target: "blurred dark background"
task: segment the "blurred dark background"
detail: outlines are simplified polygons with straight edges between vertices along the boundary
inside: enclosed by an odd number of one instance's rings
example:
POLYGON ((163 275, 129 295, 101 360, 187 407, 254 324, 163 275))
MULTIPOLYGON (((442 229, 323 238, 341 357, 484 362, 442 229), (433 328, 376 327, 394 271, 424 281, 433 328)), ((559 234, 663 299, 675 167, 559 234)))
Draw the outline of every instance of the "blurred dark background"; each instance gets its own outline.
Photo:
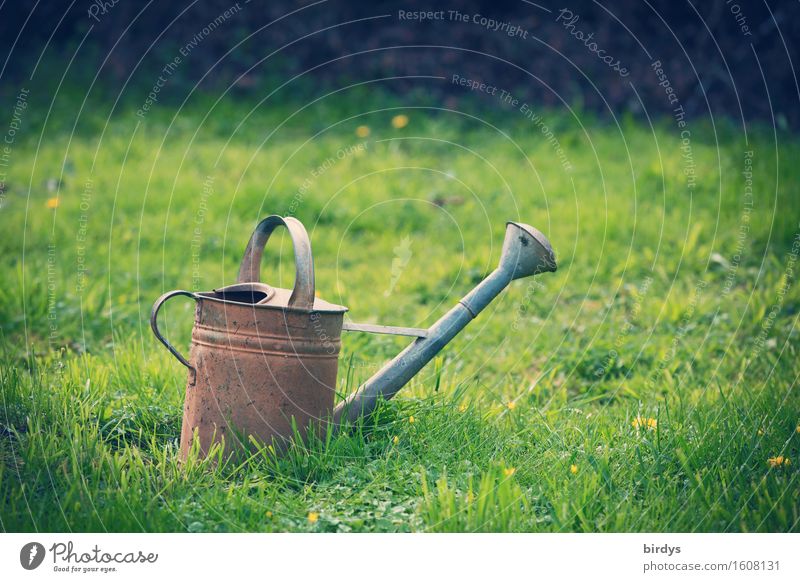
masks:
POLYGON ((449 82, 423 82, 418 77, 462 75, 512 90, 519 96, 545 106, 560 107, 565 103, 602 115, 672 113, 651 63, 659 59, 680 102, 691 116, 719 116, 795 128, 800 124, 798 80, 794 69, 800 32, 800 8, 797 1, 718 0, 696 3, 669 0, 597 2, 587 0, 541 1, 477 0, 456 2, 388 1, 354 2, 335 0, 317 2, 221 0, 149 2, 129 0, 5 2, 0 9, 0 55, 3 98, 12 98, 20 86, 41 83, 77 87, 102 99, 124 100, 134 91, 131 103, 139 104, 161 74, 170 91, 162 91, 158 102, 181 101, 193 90, 219 92, 231 87, 231 95, 261 97, 277 89, 272 99, 304 99, 348 84, 392 77, 381 84, 387 92, 405 98, 417 91, 452 107, 466 93, 449 82), (624 78, 574 35, 592 33, 597 46, 622 64, 629 73, 624 78), (528 38, 491 30, 471 20, 477 14, 521 28, 528 38), (419 22, 399 19, 399 12, 445 10, 445 20, 419 22), (557 18, 563 7, 579 17, 569 29, 557 18), (184 50, 188 55, 165 77, 162 69, 184 50), (446 11, 455 9, 468 16, 469 22, 450 20, 446 11))

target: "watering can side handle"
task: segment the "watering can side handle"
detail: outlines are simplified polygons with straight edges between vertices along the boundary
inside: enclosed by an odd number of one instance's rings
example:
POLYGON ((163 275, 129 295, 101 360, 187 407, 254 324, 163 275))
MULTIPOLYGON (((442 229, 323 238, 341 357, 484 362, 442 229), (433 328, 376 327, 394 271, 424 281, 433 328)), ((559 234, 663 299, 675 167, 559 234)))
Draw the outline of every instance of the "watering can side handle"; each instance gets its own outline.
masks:
POLYGON ((158 328, 157 319, 158 313, 163 304, 170 298, 181 295, 197 300, 197 296, 193 293, 183 290, 174 290, 161 295, 155 302, 152 308, 150 320, 151 327, 156 338, 167 347, 176 359, 190 370, 192 374, 190 384, 194 385, 196 381, 196 369, 163 337, 158 328))
POLYGON ((260 222, 251 237, 244 254, 237 279, 237 283, 260 282, 260 265, 263 251, 272 233, 277 226, 285 226, 289 231, 293 243, 296 272, 294 288, 288 303, 290 307, 312 311, 315 297, 315 285, 313 259, 310 241, 306 230, 300 221, 292 217, 283 217, 276 215, 271 215, 260 222))

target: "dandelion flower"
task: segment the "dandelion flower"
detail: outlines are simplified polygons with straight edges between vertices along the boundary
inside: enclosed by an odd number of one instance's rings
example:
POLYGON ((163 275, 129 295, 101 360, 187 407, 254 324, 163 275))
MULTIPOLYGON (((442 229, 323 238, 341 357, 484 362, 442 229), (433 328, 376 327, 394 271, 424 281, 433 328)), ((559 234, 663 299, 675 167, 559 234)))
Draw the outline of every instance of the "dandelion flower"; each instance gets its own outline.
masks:
POLYGON ((49 198, 46 203, 46 207, 50 209, 54 209, 58 207, 59 205, 59 198, 57 197, 52 197, 54 198, 49 198))
POLYGON ((361 138, 365 138, 369 136, 371 131, 369 127, 365 125, 361 125, 356 128, 355 134, 356 132, 357 137, 361 138))
POLYGON ((796 428, 796 431, 799 435, 800 433, 800 424, 798 424, 796 428))
POLYGON ((266 510, 266 517, 270 519, 273 517, 273 512, 268 510, 267 512, 266 510))
POLYGON ((399 438, 398 436, 394 436, 392 440, 393 444, 396 445, 399 443, 399 438))
POLYGON ((637 429, 642 428, 646 428, 654 431, 657 427, 657 420, 654 418, 637 417, 632 421, 632 426, 637 429))
POLYGON ((415 422, 415 419, 413 415, 411 415, 410 417, 409 415, 408 421, 411 425, 412 424, 415 422))
POLYGON ((516 468, 512 467, 510 467, 503 470, 504 474, 506 477, 510 477, 514 475, 516 471, 516 468))
POLYGON ((513 401, 509 401, 507 404, 508 411, 509 410, 514 410, 516 407, 516 403, 513 401))
POLYGON ((317 512, 309 512, 307 517, 309 524, 313 524, 317 522, 319 518, 319 513, 317 512))
POLYGON ((578 468, 576 464, 572 464, 571 466, 570 464, 570 473, 574 475, 578 473, 578 468))
POLYGON ((768 458, 767 462, 770 467, 773 468, 777 467, 783 464, 783 460, 784 460, 782 456, 778 456, 774 457, 768 458))
POLYGON ((763 429, 758 429, 757 431, 757 435, 759 436, 763 436, 764 434, 764 433, 763 429))
POLYGON ((409 122, 408 116, 401 114, 402 115, 397 115, 392 118, 391 122, 392 126, 396 129, 401 129, 407 126, 409 122))
POLYGON ((458 411, 462 413, 465 412, 466 412, 467 408, 468 408, 466 403, 463 403, 459 406, 458 411))

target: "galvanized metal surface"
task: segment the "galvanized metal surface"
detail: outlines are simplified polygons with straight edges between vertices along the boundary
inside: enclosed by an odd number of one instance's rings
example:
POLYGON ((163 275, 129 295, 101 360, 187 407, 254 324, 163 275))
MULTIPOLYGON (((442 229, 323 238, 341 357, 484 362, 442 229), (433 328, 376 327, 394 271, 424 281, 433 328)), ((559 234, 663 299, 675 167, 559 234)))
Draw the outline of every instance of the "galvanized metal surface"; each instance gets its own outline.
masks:
POLYGON ((427 337, 417 339, 397 356, 363 384, 356 392, 338 405, 334 411, 334 423, 339 425, 345 422, 354 423, 360 416, 367 416, 373 412, 379 399, 389 400, 417 373, 456 335, 471 321, 513 280, 544 272, 556 270, 556 261, 551 245, 545 236, 535 228, 525 224, 508 222, 499 267, 494 271, 430 328, 427 337))
POLYGON ((150 321, 152 331, 158 340, 167 347, 167 348, 179 362, 189 369, 189 385, 194 385, 196 380, 196 370, 184 356, 173 346, 168 341, 160 332, 157 323, 157 317, 160 310, 164 303, 169 299, 178 296, 186 296, 196 300, 195 294, 184 290, 175 290, 163 294, 157 299, 152 307, 150 321))
POLYGON ((260 222, 253 233, 245 251, 237 279, 237 283, 260 282, 260 264, 264 248, 275 228, 282 225, 288 229, 293 243, 296 271, 296 277, 293 291, 285 305, 276 305, 280 307, 288 306, 299 309, 312 310, 315 294, 315 285, 313 261, 310 241, 303 225, 296 218, 271 215, 260 222))
POLYGON ((381 334, 395 335, 417 337, 426 337, 429 333, 427 329, 392 326, 388 326, 349 322, 343 323, 343 330, 348 331, 363 332, 381 334))
POLYGON ((270 216, 258 225, 247 246, 236 284, 203 294, 179 290, 164 294, 154 303, 150 323, 155 335, 189 371, 181 437, 181 451, 184 456, 196 445, 204 456, 215 442, 223 442, 228 454, 254 441, 280 448, 293 433, 293 423, 303 435, 309 430, 322 430, 330 420, 338 426, 372 413, 379 399, 390 399, 514 279, 556 270, 555 258, 548 239, 534 227, 509 221, 498 267, 428 330, 343 322, 346 308, 315 297, 314 272, 310 241, 303 225, 295 219, 270 216), (341 330, 413 336, 416 340, 334 409, 334 401, 341 330), (275 228, 282 225, 288 229, 292 239, 297 273, 293 290, 275 288, 260 282, 260 262, 264 247, 275 228), (188 296, 197 302, 190 355, 186 359, 160 334, 156 318, 163 303, 174 296, 188 296))

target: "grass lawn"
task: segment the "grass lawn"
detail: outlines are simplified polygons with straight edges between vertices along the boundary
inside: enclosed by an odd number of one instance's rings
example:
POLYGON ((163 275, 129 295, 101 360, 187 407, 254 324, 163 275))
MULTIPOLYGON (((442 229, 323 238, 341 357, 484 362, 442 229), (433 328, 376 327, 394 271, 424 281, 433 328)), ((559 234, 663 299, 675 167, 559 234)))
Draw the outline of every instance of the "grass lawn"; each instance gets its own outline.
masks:
MULTIPOLYGON (((797 260, 800 140, 765 129, 724 123, 691 122, 688 144, 672 119, 598 121, 586 115, 536 110, 558 144, 517 110, 459 113, 430 108, 403 108, 366 93, 352 97, 353 112, 328 97, 304 109, 201 100, 182 110, 157 105, 143 120, 124 107, 107 120, 104 109, 71 102, 34 119, 15 145, 0 217, 0 529, 19 531, 800 531, 800 421, 797 260), (233 282, 244 247, 258 219, 272 213, 297 215, 312 235, 319 295, 348 307, 353 321, 427 328, 496 265, 507 219, 531 223, 550 237, 558 256, 559 272, 516 282, 368 423, 329 441, 295 448, 279 460, 262 451, 235 465, 177 461, 186 371, 152 336, 147 320, 153 299, 170 288, 206 290, 233 282), (400 113, 410 120, 402 129, 390 123, 400 113)), ((344 396, 405 345, 405 339, 350 333, 344 336, 338 388, 344 396)), ((261 276, 270 284, 291 287, 293 274, 289 237, 281 237, 266 252, 261 276)), ((187 350, 194 305, 179 298, 166 306, 161 325, 180 349, 187 350)))

